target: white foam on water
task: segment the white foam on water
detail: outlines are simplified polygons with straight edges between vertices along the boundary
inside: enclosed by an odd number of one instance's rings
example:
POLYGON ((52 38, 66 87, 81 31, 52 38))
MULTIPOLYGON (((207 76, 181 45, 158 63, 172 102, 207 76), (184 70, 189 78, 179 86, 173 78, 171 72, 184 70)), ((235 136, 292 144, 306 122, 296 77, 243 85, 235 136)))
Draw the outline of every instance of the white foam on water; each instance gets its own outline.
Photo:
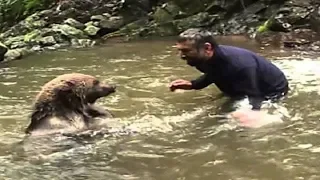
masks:
POLYGON ((150 114, 133 116, 124 120, 120 120, 115 123, 114 125, 128 130, 129 131, 137 132, 140 134, 159 132, 165 133, 174 131, 175 127, 182 126, 184 122, 187 122, 194 119, 204 113, 205 113, 205 108, 198 108, 193 111, 185 112, 181 113, 183 114, 168 116, 159 116, 150 114))
POLYGON ((266 101, 262 103, 261 110, 257 111, 253 111, 251 110, 252 106, 249 103, 248 97, 243 99, 235 102, 233 106, 236 110, 228 115, 228 117, 233 123, 236 122, 240 127, 253 128, 259 128, 265 126, 277 124, 285 122, 283 120, 284 117, 289 117, 289 115, 288 111, 285 107, 280 105, 276 103, 271 103, 270 101, 266 101))

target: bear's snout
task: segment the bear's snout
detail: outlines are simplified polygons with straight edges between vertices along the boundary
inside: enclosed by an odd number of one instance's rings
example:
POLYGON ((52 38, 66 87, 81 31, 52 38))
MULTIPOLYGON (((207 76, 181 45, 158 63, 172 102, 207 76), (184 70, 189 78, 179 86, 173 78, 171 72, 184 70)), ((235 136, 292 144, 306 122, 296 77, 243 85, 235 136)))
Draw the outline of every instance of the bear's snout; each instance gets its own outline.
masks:
POLYGON ((105 97, 115 92, 116 86, 114 85, 112 85, 100 83, 100 84, 93 87, 87 92, 85 99, 86 99, 88 103, 95 103, 96 100, 102 97, 105 97))
POLYGON ((102 85, 103 92, 107 93, 111 94, 109 93, 114 93, 116 90, 116 85, 102 85))

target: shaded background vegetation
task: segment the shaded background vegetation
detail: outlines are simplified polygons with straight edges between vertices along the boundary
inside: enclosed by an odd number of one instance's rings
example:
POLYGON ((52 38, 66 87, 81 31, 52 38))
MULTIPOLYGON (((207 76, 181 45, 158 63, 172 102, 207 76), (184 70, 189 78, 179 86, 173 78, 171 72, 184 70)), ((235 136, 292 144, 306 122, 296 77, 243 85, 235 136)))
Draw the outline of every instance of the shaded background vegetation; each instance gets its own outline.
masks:
POLYGON ((0 27, 1 31, 3 31, 7 28, 15 24, 16 24, 16 22, 21 20, 25 18, 29 15, 39 10, 42 10, 51 7, 58 0, 0 0, 0 27))
POLYGON ((320 51, 320 0, 314 0, 189 0, 0 0, 0 44, 0 61, 20 58, 31 52, 68 47, 89 47, 106 41, 113 38, 120 38, 124 41, 152 37, 159 37, 174 36, 186 29, 194 27, 206 28, 216 35, 241 35, 255 40, 264 46, 273 45, 282 48, 291 48, 305 50, 320 51))

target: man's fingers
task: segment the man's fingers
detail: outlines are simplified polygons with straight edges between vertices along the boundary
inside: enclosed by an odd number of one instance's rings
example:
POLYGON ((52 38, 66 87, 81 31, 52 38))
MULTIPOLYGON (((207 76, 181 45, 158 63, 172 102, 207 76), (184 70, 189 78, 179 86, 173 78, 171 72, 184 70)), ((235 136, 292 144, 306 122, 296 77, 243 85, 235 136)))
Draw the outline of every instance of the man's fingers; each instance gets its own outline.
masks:
POLYGON ((176 80, 170 83, 169 87, 171 91, 175 91, 177 89, 192 89, 188 86, 191 86, 189 81, 181 79, 177 79, 179 80, 176 80))
POLYGON ((179 82, 177 83, 173 83, 175 84, 170 85, 170 87, 169 87, 171 91, 175 91, 177 89, 181 86, 181 83, 179 82))
POLYGON ((179 85, 185 81, 180 79, 179 79, 177 80, 176 80, 170 83, 169 85, 170 87, 173 86, 179 85))

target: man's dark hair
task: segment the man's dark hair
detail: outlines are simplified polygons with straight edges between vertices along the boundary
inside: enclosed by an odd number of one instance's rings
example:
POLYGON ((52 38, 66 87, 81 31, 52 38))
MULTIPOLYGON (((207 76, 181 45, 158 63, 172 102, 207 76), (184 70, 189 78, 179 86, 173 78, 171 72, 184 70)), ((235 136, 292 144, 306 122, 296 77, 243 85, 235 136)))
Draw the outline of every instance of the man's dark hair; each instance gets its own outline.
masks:
POLYGON ((212 33, 209 31, 203 29, 197 28, 190 28, 179 34, 178 39, 177 41, 180 43, 189 40, 194 41, 194 44, 197 49, 203 48, 204 44, 206 43, 210 43, 213 48, 216 49, 218 46, 218 44, 214 38, 212 33))

